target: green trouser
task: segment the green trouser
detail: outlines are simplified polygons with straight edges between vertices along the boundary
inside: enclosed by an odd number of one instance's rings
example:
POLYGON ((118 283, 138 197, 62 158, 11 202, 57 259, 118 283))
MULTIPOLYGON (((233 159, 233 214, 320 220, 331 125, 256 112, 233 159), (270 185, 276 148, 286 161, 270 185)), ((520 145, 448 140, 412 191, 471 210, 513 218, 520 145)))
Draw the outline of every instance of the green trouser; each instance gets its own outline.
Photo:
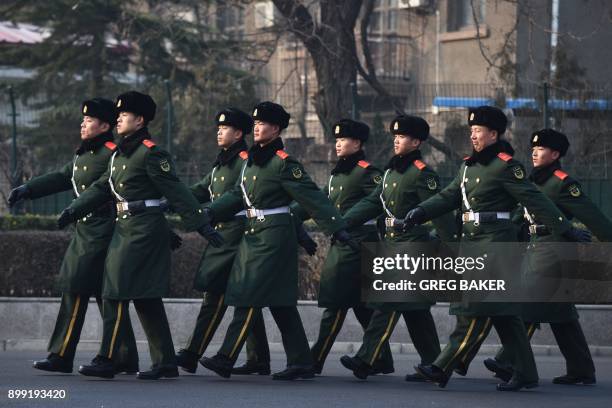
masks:
POLYGON ((394 311, 390 312, 386 311, 375 310, 372 316, 369 324, 364 334, 362 345, 356 355, 363 361, 371 366, 376 362, 385 344, 388 348, 388 341, 400 317, 403 316, 411 338, 415 347, 421 358, 422 364, 431 364, 440 352, 440 345, 435 324, 429 308, 425 310, 403 311, 394 311))
MULTIPOLYGON (((224 303, 224 295, 205 291, 203 301, 196 322, 194 329, 187 343, 186 350, 200 357, 203 355, 214 335, 228 307, 224 303)), ((270 363, 270 355, 263 316, 260 310, 254 314, 252 328, 248 335, 247 342, 247 358, 249 361, 270 363)))
MULTIPOLYGON (((322 368, 334 342, 345 320, 348 310, 342 309, 326 308, 323 313, 321 320, 318 338, 311 350, 315 363, 322 368)), ((353 307, 355 316, 365 332, 370 322, 374 311, 364 306, 353 307)), ((389 341, 385 341, 381 349, 379 360, 380 364, 386 367, 393 367, 393 360, 388 342, 389 341)))
POLYGON ((457 316, 457 321, 454 331, 450 334, 449 342, 433 364, 448 374, 452 372, 471 349, 478 346, 489 333, 492 327, 496 329, 502 344, 507 350, 514 371, 514 375, 519 381, 538 382, 538 375, 533 354, 523 322, 518 316, 507 316, 475 317, 457 316))
MULTIPOLYGON (((550 323, 551 329, 556 340, 560 350, 566 361, 566 374, 578 377, 594 377, 595 373, 595 368, 588 344, 581 326, 578 320, 572 320, 566 322, 550 323)), ((511 360, 508 352, 502 346, 494 358, 504 365, 510 365, 511 360)), ((533 333, 535 330, 536 323, 526 323, 529 332, 533 333)))
MULTIPOLYGON (((169 326, 163 303, 161 298, 153 298, 149 299, 134 299, 133 302, 148 341, 151 359, 153 366, 161 364, 176 365, 174 348, 169 326)), ((126 327, 129 322, 129 300, 103 299, 103 334, 99 352, 99 355, 115 360, 118 350, 118 345, 122 342, 126 327)))
MULTIPOLYGON (((486 338, 486 336, 482 336, 478 342, 470 349, 460 361, 457 367, 462 369, 466 374, 468 370, 470 365, 476 356, 481 346, 486 338)), ((501 347, 498 352, 495 358, 501 362, 502 364, 508 366, 511 370, 512 365, 509 354, 504 351, 504 347, 501 347)), ((525 330, 530 341, 535 332, 535 330, 539 328, 539 324, 535 323, 525 323, 525 330)))
MULTIPOLYGON (((71 293, 63 293, 59 310, 54 329, 48 344, 48 351, 70 361, 74 360, 76 350, 80 337, 86 314, 88 307, 90 295, 86 295, 71 293)), ((128 316, 123 329, 125 331, 119 344, 117 364, 138 364, 138 354, 136 342, 131 323, 128 316)), ((101 315, 103 315, 102 304, 102 300, 96 296, 97 303, 101 315)))
MULTIPOLYGON (((287 366, 312 366, 313 361, 306 335, 296 306, 289 306, 285 307, 270 307, 271 313, 280 331, 282 339, 283 346, 287 356, 287 366)), ((257 314, 261 314, 261 308, 249 307, 236 307, 234 311, 234 315, 228 329, 222 345, 218 353, 227 357, 235 364, 237 358, 256 319, 257 314)))

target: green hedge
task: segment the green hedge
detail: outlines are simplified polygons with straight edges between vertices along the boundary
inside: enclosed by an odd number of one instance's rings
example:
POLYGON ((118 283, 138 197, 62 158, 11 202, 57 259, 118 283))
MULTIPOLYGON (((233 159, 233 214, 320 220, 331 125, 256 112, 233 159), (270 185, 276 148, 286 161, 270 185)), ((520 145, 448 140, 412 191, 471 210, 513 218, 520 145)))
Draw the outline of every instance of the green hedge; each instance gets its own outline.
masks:
MULTIPOLYGON (((2 217, 3 228, 0 233, 0 296, 43 297, 59 295, 54 290, 54 281, 61 265, 62 259, 71 237, 70 231, 46 231, 18 230, 17 226, 45 226, 51 229, 55 228, 55 217, 2 217), (12 225, 12 230, 4 229, 5 224, 12 225), (29 218, 28 222, 23 220, 29 218)), ((172 264, 170 297, 179 298, 196 298, 202 295, 192 289, 194 277, 206 241, 196 233, 181 233, 183 240, 183 246, 173 253, 172 264)), ((316 299, 320 269, 327 253, 328 239, 319 233, 312 234, 319 244, 319 252, 312 258, 300 249, 298 286, 300 299, 316 299)))

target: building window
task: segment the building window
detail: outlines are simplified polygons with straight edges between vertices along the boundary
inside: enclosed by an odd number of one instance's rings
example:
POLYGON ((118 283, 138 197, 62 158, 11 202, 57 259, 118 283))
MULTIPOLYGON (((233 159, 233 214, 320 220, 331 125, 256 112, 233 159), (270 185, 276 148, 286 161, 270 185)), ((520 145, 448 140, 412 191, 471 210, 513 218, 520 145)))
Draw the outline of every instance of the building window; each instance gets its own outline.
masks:
POLYGON ((226 5, 219 5, 217 9, 217 28, 219 32, 233 39, 242 39, 244 31, 244 11, 241 7, 226 5))
POLYGON ((476 15, 478 25, 483 24, 485 13, 485 0, 450 0, 447 2, 448 6, 448 24, 447 31, 459 31, 475 27, 474 15, 476 15))
POLYGON ((274 5, 272 1, 261 1, 256 3, 254 9, 255 19, 255 29, 262 29, 272 27, 274 24, 274 5))
POLYGON ((398 22, 397 17, 399 8, 398 7, 398 0, 376 0, 370 19, 369 29, 371 34, 390 34, 388 33, 396 34, 398 27, 398 22))

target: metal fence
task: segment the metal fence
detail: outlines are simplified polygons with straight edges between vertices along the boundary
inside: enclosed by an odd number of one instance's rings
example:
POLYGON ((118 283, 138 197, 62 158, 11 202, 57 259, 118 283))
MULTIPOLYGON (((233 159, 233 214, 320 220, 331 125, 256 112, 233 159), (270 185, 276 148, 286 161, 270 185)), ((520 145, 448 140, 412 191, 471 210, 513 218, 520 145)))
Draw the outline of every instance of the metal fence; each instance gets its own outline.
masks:
MULTIPOLYGON (((547 125, 568 134, 571 144, 571 150, 563 160, 563 167, 572 175, 581 180, 587 193, 608 215, 612 216, 612 91, 609 85, 598 85, 587 88, 567 89, 531 84, 512 89, 484 84, 404 84, 398 101, 407 112, 425 117, 431 125, 431 134, 462 156, 471 152, 466 121, 468 107, 486 104, 501 106, 512 120, 505 137, 515 146, 515 157, 530 167, 530 153, 529 136, 534 131, 547 125)), ((286 83, 260 85, 256 90, 258 99, 273 99, 287 107, 293 118, 285 137, 287 150, 301 160, 317 184, 323 185, 334 163, 333 147, 325 139, 312 102, 311 93, 303 84, 290 81, 286 83)), ((34 165, 41 154, 49 154, 47 145, 39 149, 23 142, 25 136, 38 126, 40 100, 23 99, 16 94, 14 110, 7 87, 0 87, 0 194, 0 213, 7 211, 5 201, 11 186, 33 175, 27 171, 46 172, 52 168, 40 168, 34 165), (12 142, 14 133, 17 144, 14 150, 12 142), (16 162, 18 172, 13 172, 12 165, 16 162)), ((371 125, 372 132, 384 135, 377 141, 384 148, 387 142, 388 148, 378 155, 373 152, 380 147, 370 143, 368 154, 377 166, 383 166, 388 157, 392 138, 386 139, 386 127, 395 113, 366 84, 358 83, 358 96, 355 102, 359 109, 362 119, 371 125)), ((198 157, 197 165, 181 166, 183 157, 178 157, 179 174, 188 183, 198 179, 209 169, 214 154, 199 151, 195 146, 191 152, 198 157)), ((72 198, 68 192, 34 201, 23 208, 29 212, 47 214, 58 213, 72 198)), ((428 162, 447 180, 455 175, 458 164, 427 145, 424 150, 428 162)), ((58 163, 69 160, 73 152, 53 152, 58 163)), ((180 122, 167 127, 175 132, 182 126, 180 122)), ((173 106, 190 103, 173 98, 173 106)), ((160 111, 166 111, 162 104, 160 111)))

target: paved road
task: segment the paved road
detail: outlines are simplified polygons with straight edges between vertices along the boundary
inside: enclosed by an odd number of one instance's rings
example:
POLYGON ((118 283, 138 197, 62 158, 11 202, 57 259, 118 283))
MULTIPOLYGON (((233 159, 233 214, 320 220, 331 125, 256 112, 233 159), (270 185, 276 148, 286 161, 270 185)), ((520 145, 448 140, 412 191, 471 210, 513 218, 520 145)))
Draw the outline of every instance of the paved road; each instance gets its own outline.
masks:
MULTIPOLYGON (((186 374, 177 379, 147 382, 123 375, 111 381, 86 378, 76 374, 48 374, 30 368, 31 361, 42 356, 40 352, 0 352, 0 407, 174 407, 351 407, 441 407, 466 408, 478 407, 511 408, 545 407, 564 408, 610 407, 612 399, 612 358, 597 358, 598 382, 597 386, 560 386, 551 384, 551 378, 564 371, 564 364, 561 357, 536 357, 542 380, 538 389, 517 393, 501 393, 494 390, 496 382, 480 363, 487 356, 477 356, 468 378, 453 377, 445 390, 430 384, 409 384, 403 381, 403 376, 416 362, 416 355, 400 354, 395 356, 396 374, 372 377, 367 381, 357 380, 338 363, 339 354, 331 354, 323 375, 314 380, 285 383, 258 376, 242 377, 236 376, 228 380, 220 378, 200 367, 196 375, 186 374), (66 398, 62 400, 8 399, 8 389, 50 389, 65 390, 66 398)), ((285 364, 284 354, 273 354, 273 369, 281 369, 285 364)), ((77 353, 77 363, 85 363, 91 357, 91 353, 77 353)))

